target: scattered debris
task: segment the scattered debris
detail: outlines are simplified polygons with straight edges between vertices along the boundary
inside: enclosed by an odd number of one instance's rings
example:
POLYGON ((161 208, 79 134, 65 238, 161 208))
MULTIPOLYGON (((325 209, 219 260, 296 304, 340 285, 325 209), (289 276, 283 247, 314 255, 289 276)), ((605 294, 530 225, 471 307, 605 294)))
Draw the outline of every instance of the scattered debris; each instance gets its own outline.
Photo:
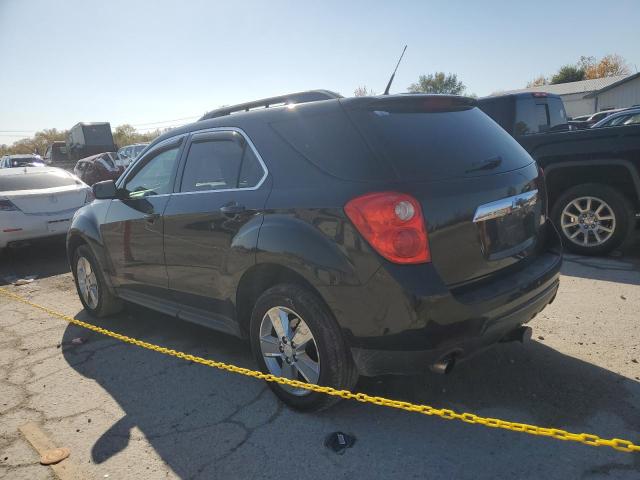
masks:
POLYGON ((632 363, 636 363, 637 365, 638 361, 637 359, 632 359, 631 361, 632 363))
POLYGON ((335 454, 341 455, 345 452, 347 448, 351 448, 355 443, 356 437, 342 432, 333 432, 327 436, 324 443, 325 447, 330 448, 335 454))
POLYGON ((539 341, 540 340, 544 340, 544 337, 542 336, 538 336, 539 341))
POLYGON ((86 342, 86 339, 82 337, 75 337, 71 342, 71 344, 76 345, 80 345, 86 342))
POLYGON ((21 285, 28 285, 34 281, 39 276, 35 275, 30 275, 28 276, 23 278, 19 278, 14 282, 13 283, 17 288, 21 285))
POLYGON ((67 448, 57 448, 49 450, 43 452, 40 458, 40 463, 43 465, 51 465, 56 464, 67 458, 70 454, 70 450, 67 448))
POLYGON ((626 300, 626 297, 624 295, 620 295, 620 297, 622 300, 626 300))

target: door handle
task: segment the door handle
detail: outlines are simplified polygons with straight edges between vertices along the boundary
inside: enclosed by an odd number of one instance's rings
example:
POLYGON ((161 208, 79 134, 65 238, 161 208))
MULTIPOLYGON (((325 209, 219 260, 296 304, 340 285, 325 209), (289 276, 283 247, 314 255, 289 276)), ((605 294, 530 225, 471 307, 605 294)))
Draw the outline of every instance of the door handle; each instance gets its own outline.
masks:
POLYGON ((232 202, 230 203, 225 205, 221 207, 220 208, 220 212, 226 215, 235 215, 240 213, 244 211, 246 206, 242 205, 241 205, 236 202, 232 202))
POLYGON ((156 213, 145 214, 144 218, 147 223, 151 224, 155 223, 156 219, 160 218, 160 214, 156 213))

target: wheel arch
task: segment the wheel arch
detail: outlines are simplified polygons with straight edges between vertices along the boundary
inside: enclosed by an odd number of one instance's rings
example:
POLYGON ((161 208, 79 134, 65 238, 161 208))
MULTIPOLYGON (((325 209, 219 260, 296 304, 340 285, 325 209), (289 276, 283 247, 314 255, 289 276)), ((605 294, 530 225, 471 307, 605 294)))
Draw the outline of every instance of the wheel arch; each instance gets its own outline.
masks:
POLYGON ((268 289, 278 284, 287 283, 299 285, 313 292, 325 305, 331 311, 324 297, 319 290, 310 279, 306 278, 304 274, 295 270, 291 267, 275 263, 261 263, 252 266, 244 272, 240 279, 236 293, 236 313, 241 332, 243 336, 247 336, 249 329, 249 325, 253 306, 261 294, 268 289))
POLYGON ((556 200, 568 189, 577 185, 588 183, 595 183, 607 185, 620 191, 634 206, 635 210, 640 210, 640 176, 631 161, 620 159, 611 159, 609 160, 587 161, 571 161, 548 165, 544 170, 549 200, 550 209, 552 208, 556 200))

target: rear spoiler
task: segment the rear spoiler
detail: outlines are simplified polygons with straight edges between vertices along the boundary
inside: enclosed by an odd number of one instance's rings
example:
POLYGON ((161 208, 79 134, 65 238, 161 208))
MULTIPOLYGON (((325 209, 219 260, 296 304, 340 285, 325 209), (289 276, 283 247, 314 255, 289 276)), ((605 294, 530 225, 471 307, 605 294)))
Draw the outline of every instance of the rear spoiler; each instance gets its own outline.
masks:
POLYGON ((370 97, 361 97, 344 99, 340 102, 347 108, 354 109, 377 110, 391 110, 395 112, 442 112, 466 110, 477 106, 477 100, 470 97, 451 95, 419 94, 399 94, 401 95, 370 97))

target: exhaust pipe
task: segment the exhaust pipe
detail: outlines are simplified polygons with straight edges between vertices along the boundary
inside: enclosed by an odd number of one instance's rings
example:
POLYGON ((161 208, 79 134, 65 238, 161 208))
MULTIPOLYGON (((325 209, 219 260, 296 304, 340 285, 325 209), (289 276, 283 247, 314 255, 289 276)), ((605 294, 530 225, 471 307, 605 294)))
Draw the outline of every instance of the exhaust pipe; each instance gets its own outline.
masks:
POLYGON ((430 370, 435 373, 442 374, 447 374, 451 372, 455 365, 455 356, 447 356, 430 365, 430 370))
POLYGON ((501 340, 501 342, 508 342, 517 341, 521 343, 525 343, 529 341, 532 337, 532 328, 528 326, 521 326, 506 334, 501 340))

